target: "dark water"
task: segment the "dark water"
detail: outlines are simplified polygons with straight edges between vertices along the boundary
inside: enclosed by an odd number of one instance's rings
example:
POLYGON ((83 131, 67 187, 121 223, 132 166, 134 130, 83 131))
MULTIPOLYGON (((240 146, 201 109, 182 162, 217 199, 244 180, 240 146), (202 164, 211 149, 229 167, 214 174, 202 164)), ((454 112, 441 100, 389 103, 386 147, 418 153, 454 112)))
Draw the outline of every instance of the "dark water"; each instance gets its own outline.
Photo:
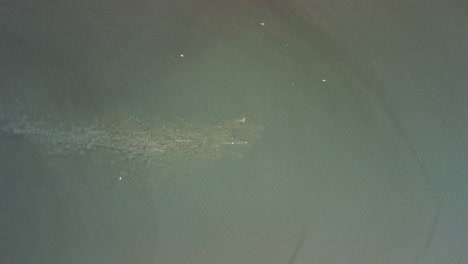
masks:
POLYGON ((0 238, 0 263, 290 263, 466 263, 468 200, 467 164, 468 148, 467 65, 466 4, 455 1, 361 1, 334 1, 177 1, 163 2, 141 1, 61 1, 57 3, 18 1, 0 2, 0 238))

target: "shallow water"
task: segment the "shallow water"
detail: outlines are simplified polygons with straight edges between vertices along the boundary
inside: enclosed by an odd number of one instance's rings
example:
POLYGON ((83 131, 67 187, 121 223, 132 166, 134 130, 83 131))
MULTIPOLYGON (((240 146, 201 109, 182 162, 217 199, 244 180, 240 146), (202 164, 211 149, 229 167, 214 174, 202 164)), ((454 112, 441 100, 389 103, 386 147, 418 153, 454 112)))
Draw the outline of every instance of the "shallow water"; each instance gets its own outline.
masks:
POLYGON ((172 1, 104 2, 100 1, 58 2, 51 5, 19 0, 0 7, 0 181, 0 258, 0 263, 266 263, 270 264, 331 263, 386 263, 412 264, 467 263, 466 245, 467 179, 467 98, 465 14, 457 3, 428 3, 421 5, 406 1, 172 1))

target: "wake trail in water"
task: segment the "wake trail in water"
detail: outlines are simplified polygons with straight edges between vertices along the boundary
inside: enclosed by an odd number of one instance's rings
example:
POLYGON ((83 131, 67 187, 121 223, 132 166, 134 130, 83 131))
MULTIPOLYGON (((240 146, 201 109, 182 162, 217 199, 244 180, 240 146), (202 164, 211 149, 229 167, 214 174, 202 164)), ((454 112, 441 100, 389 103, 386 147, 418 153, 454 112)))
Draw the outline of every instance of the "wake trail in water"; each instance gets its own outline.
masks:
POLYGON ((242 153, 252 145, 252 141, 258 137, 261 127, 247 122, 245 118, 232 120, 218 124, 154 124, 140 121, 136 117, 110 123, 97 121, 76 125, 76 124, 52 122, 26 115, 2 111, 0 115, 0 134, 6 136, 19 136, 30 142, 43 148, 48 155, 82 155, 95 151, 104 151, 123 156, 129 160, 135 160, 150 162, 157 157, 170 155, 185 156, 192 158, 219 159, 226 148, 236 148, 236 158, 242 157, 242 153))

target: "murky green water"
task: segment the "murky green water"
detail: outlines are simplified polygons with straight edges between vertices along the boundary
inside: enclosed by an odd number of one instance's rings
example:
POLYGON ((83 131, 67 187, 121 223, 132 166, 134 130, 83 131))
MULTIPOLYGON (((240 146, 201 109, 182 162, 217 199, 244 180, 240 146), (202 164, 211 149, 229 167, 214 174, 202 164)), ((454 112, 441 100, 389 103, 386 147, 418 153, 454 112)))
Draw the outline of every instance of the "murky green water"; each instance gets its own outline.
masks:
POLYGON ((95 1, 51 5, 21 2, 0 5, 0 87, 0 207, 1 223, 0 263, 237 263, 466 263, 462 244, 468 240, 464 225, 466 206, 466 115, 466 52, 462 26, 464 17, 457 4, 363 1, 350 3, 315 1, 309 3, 272 1, 266 3, 234 2, 108 3, 95 1))

